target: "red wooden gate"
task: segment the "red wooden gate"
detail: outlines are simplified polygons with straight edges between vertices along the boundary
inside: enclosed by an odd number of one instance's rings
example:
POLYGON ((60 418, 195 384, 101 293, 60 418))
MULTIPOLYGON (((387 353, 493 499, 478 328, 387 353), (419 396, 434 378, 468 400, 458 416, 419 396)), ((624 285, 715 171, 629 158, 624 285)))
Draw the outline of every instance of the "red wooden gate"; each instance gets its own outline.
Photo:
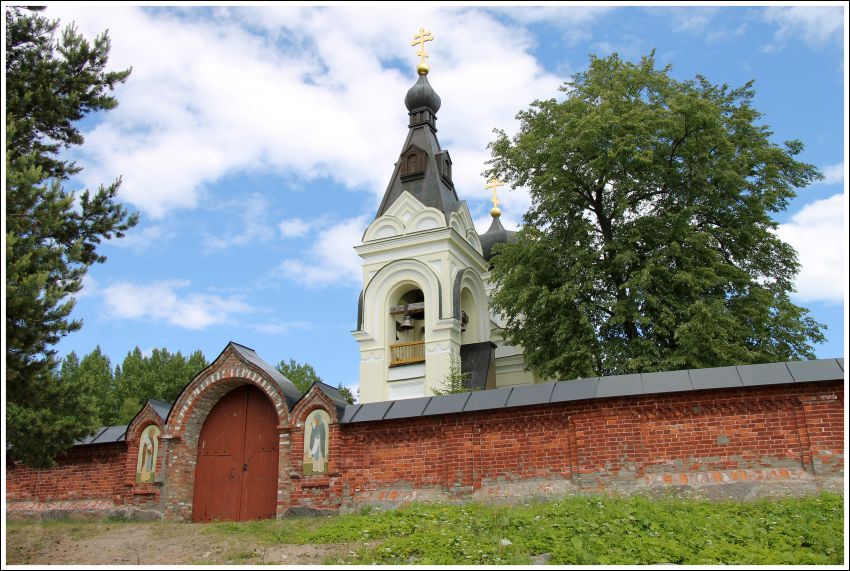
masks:
POLYGON ((261 390, 251 385, 245 385, 230 392, 215 405, 203 425, 198 442, 198 459, 196 467, 193 510, 193 521, 200 522, 219 520, 242 521, 275 517, 278 480, 278 448, 277 413, 272 403, 261 390))

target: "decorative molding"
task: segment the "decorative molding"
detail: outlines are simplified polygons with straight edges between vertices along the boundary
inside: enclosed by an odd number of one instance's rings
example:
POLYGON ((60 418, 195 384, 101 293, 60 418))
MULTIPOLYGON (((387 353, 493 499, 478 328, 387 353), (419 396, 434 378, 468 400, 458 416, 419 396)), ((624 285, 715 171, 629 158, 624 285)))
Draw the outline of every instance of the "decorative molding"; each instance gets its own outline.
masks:
POLYGON ((384 361, 384 352, 383 348, 378 350, 373 350, 365 351, 361 352, 361 361, 365 362, 372 361, 384 361))
POLYGON ((642 418, 648 420, 669 420, 694 416, 713 415, 731 415, 761 413, 795 409, 799 403, 790 398, 769 398, 767 399, 754 399, 740 400, 716 403, 684 405, 680 404, 670 405, 661 405, 652 409, 642 407, 639 412, 642 418))

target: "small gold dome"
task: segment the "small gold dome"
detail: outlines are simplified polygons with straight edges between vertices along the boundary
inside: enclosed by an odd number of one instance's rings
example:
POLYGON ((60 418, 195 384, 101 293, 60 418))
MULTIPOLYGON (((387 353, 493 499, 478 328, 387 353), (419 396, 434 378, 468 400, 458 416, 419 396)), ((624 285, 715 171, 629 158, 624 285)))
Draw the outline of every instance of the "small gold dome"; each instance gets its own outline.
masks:
POLYGON ((493 207, 490 212, 491 216, 495 218, 499 218, 501 214, 501 210, 497 207, 493 207))
POLYGON ((417 66, 417 73, 420 75, 427 75, 429 71, 429 66, 426 62, 422 61, 420 61, 417 66))

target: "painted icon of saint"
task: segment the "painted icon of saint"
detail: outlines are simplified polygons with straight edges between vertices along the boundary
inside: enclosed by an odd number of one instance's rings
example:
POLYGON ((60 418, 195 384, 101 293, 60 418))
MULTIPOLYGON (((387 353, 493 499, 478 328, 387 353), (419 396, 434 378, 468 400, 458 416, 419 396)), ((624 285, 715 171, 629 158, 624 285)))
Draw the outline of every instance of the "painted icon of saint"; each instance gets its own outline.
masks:
POLYGON ((305 475, 326 473, 327 469, 328 439, 328 427, 329 417, 326 412, 319 410, 310 414, 305 424, 304 459, 304 471, 305 475))
POLYGON ((158 443, 158 438, 160 434, 160 430, 157 426, 153 425, 146 428, 143 432, 140 439, 137 466, 136 481, 141 483, 153 481, 156 468, 156 459, 158 443))

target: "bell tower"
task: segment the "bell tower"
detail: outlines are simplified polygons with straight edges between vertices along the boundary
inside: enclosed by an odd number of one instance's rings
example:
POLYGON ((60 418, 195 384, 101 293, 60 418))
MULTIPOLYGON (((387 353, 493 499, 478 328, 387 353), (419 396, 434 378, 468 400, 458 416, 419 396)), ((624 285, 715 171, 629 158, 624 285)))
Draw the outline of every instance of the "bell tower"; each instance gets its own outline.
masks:
POLYGON ((459 200, 452 178, 452 162, 448 152, 439 146, 436 126, 441 100, 429 82, 425 43, 434 38, 421 27, 412 44, 419 47, 418 81, 407 92, 404 101, 409 113, 408 132, 375 219, 368 226, 356 251, 363 260, 363 287, 359 301, 357 329, 352 333, 360 347, 360 399, 362 403, 430 396, 433 388, 440 388, 454 363, 460 366, 462 356, 475 355, 476 359, 464 358, 466 366, 476 360, 486 366, 477 367, 482 388, 490 375, 494 387, 490 333, 489 303, 483 276, 488 271, 481 244, 465 201, 459 200))

